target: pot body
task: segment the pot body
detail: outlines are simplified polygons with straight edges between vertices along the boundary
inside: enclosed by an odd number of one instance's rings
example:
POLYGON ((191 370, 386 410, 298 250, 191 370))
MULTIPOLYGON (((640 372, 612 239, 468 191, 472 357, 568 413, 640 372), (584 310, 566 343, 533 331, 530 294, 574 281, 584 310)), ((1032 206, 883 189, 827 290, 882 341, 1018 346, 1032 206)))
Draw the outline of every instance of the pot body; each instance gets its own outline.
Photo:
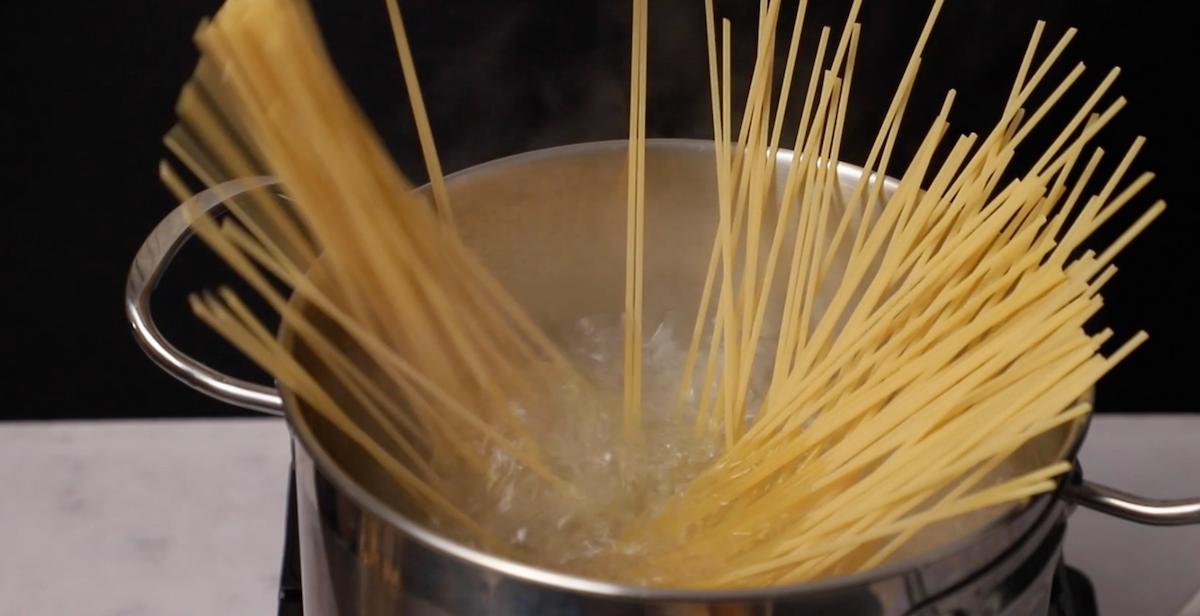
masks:
MULTIPOLYGON (((941 547, 912 554, 900 564, 861 575, 793 587, 730 591, 649 589, 582 579, 499 559, 454 543, 422 527, 367 457, 286 391, 283 402, 295 437, 298 509, 306 613, 328 616, 412 614, 613 614, 848 614, 1035 613, 1047 603, 1053 570, 1059 559, 1066 508, 1057 496, 1045 496, 1018 510, 997 511, 927 545, 941 547)), ((623 263, 625 143, 604 142, 544 150, 488 163, 448 177, 447 183, 456 210, 471 213, 460 217, 459 232, 505 286, 553 338, 569 331, 582 316, 620 313, 623 263)), ((717 221, 711 142, 660 140, 648 145, 646 248, 647 323, 663 323, 694 314, 717 221)), ((1069 455, 1080 434, 1074 426, 1044 435, 1016 454, 1021 473, 1069 455)), ((836 171, 845 198, 861 176, 861 169, 842 163, 836 171)), ((781 151, 774 190, 781 193, 792 156, 781 151)), ((780 308, 778 300, 768 305, 768 324, 780 308)), ((763 212, 769 227, 775 210, 763 212)), ((894 181, 887 180, 883 192, 894 189, 894 181)), ((833 247, 837 256, 850 246, 833 247)), ((285 343, 295 343, 285 330, 285 343)))
POLYGON ((722 593, 709 591, 652 591, 538 576, 520 568, 515 574, 445 550, 405 531, 362 505, 322 471, 301 441, 294 444, 304 614, 311 616, 390 616, 403 614, 439 616, 514 615, 571 616, 857 614, 876 616, 972 614, 1019 615, 1047 613, 1055 568, 1059 563, 1069 507, 1057 494, 1041 497, 1018 513, 925 562, 888 569, 877 574, 796 587, 722 593))

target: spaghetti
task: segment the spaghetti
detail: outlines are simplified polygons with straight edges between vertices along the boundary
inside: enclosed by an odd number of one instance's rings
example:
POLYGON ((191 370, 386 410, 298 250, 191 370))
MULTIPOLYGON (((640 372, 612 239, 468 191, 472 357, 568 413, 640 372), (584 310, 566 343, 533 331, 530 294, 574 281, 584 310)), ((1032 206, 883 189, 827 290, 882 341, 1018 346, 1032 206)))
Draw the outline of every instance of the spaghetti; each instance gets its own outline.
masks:
MULTIPOLYGON (((761 1, 754 67, 735 135, 731 24, 705 5, 717 223, 694 321, 671 396, 670 430, 652 432, 644 366, 648 2, 633 0, 625 225, 625 274, 620 413, 508 293, 458 236, 452 207, 399 7, 385 0, 430 182, 431 203, 399 173, 323 51, 313 16, 302 0, 231 0, 195 35, 204 57, 180 97, 167 147, 192 174, 210 187, 235 176, 273 174, 284 188, 229 196, 230 219, 220 222, 192 210, 194 229, 277 313, 296 341, 285 345, 228 289, 192 297, 195 313, 280 382, 384 471, 433 526, 510 557, 638 583, 696 587, 761 586, 868 570, 901 553, 926 530, 967 515, 1018 503, 1052 489, 1068 462, 1014 474, 1005 465, 1027 442, 1091 412, 1083 398, 1096 381, 1147 339, 1140 332, 1104 356, 1112 330, 1085 331, 1102 304, 1099 292, 1116 271, 1111 261, 1166 207, 1160 200, 1102 252, 1080 251, 1091 235, 1140 194, 1154 176, 1124 180, 1144 142, 1138 137, 1096 193, 1087 195, 1104 153, 1089 144, 1124 106, 1124 98, 1102 105, 1119 72, 1109 72, 1028 168, 1015 169, 1014 156, 1085 73, 1081 63, 1056 84, 1043 84, 1075 34, 1071 29, 1039 60, 1045 24, 1037 23, 998 121, 988 133, 949 137, 956 92, 949 92, 905 170, 895 172, 896 145, 941 0, 934 1, 856 181, 843 192, 839 161, 862 33, 855 1, 839 33, 821 29, 784 177, 777 177, 808 2, 796 7, 780 83, 774 83, 780 0, 761 1), (527 513, 537 510, 572 522, 528 533, 527 513), (692 452, 659 470, 662 443, 692 452), (619 464, 575 464, 572 457, 615 453, 619 464), (599 433, 599 449, 571 437, 599 433), (600 545, 584 554, 559 545, 600 545)), ((162 180, 183 201, 192 191, 166 162, 162 180)))

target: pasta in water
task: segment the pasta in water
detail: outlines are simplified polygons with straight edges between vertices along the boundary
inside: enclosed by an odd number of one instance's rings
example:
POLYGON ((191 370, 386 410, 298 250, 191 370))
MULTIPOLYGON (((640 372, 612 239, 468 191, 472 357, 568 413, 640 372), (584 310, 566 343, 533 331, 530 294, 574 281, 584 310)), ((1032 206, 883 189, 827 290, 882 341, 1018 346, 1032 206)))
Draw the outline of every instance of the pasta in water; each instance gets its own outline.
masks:
MULTIPOLYGON (((397 0, 385 0, 431 183, 421 193, 400 173, 325 54, 312 13, 303 0, 229 0, 195 35, 203 57, 181 94, 166 146, 194 177, 213 188, 232 178, 273 174, 283 187, 229 195, 224 221, 192 209, 192 227, 278 315, 293 339, 283 342, 230 290, 193 296, 195 314, 273 375, 326 425, 362 451, 427 524, 450 536, 510 558, 594 577, 672 587, 748 587, 797 582, 866 570, 914 551, 921 533, 1052 491, 1069 462, 1013 472, 1008 459, 1031 439, 1088 415, 1090 387, 1147 338, 1143 332, 1102 353, 1114 332, 1085 330, 1101 306, 1100 290, 1116 271, 1112 261, 1166 206, 1158 201, 1099 254, 1084 247, 1091 235, 1140 194, 1153 175, 1129 176, 1143 139, 1136 139, 1108 175, 1099 172, 1103 152, 1090 144, 1126 102, 1108 97, 1118 71, 1109 72, 1061 127, 1043 121, 1085 72, 1080 63, 1058 83, 1045 83, 1075 32, 1047 46, 1038 22, 996 125, 987 133, 950 136, 953 90, 930 125, 909 129, 924 137, 908 166, 896 169, 895 147, 941 0, 935 0, 853 188, 844 191, 838 169, 862 31, 855 1, 840 32, 822 27, 811 71, 797 66, 807 3, 800 1, 785 48, 777 39, 781 1, 762 0, 753 74, 739 111, 731 77, 731 27, 705 2, 709 85, 717 223, 692 326, 677 341, 671 328, 645 323, 646 189, 647 0, 632 2, 629 132, 625 185, 625 271, 624 318, 584 315, 579 341, 553 339, 502 286, 456 230, 472 213, 451 203, 397 0), (1031 165, 1015 168, 1016 154, 1035 130, 1050 137, 1031 165), (602 362, 580 359, 579 345, 607 348, 602 362), (781 177, 776 171, 787 147, 792 160, 781 177), (776 48, 787 50, 783 71, 776 66, 776 48)), ((162 180, 185 203, 193 192, 169 163, 162 163, 162 180)))

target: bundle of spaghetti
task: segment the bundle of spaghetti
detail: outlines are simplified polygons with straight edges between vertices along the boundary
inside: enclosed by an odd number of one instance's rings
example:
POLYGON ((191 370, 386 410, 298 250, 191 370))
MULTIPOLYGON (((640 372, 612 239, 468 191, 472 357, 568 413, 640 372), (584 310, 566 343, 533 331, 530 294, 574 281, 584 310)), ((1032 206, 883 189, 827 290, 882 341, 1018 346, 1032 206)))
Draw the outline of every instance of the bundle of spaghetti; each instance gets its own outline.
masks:
MULTIPOLYGON (((1101 306, 1100 289, 1117 272, 1111 261, 1165 206, 1159 201, 1100 254, 1082 248, 1090 236, 1140 193, 1153 175, 1125 179, 1144 141, 1139 137, 1093 193, 1103 152, 1090 143, 1124 105, 1124 98, 1101 106, 1118 73, 1109 72, 1028 168, 1013 169, 1014 155, 1085 71, 1079 64, 1058 84, 1043 84, 1075 33, 1071 29, 1039 59, 1044 24, 1037 24, 999 119, 989 133, 948 139, 953 90, 900 173, 892 158, 927 41, 942 4, 935 1, 863 166, 846 192, 839 163, 862 28, 855 0, 838 35, 823 27, 808 77, 795 75, 807 4, 797 6, 780 82, 775 82, 781 0, 761 0, 755 64, 735 132, 731 24, 705 3, 718 222, 676 398, 676 416, 698 442, 720 441, 719 456, 662 501, 619 512, 629 501, 600 502, 556 455, 572 451, 561 422, 617 424, 626 446, 644 446, 642 355, 646 143, 646 0, 634 0, 626 212, 626 267, 622 410, 614 415, 595 408, 587 382, 459 238, 399 8, 388 0, 388 10, 429 176, 431 202, 403 177, 337 75, 303 0, 230 0, 195 35, 204 57, 178 103, 180 122, 167 137, 168 148, 202 183, 228 193, 229 218, 219 221, 193 208, 192 227, 276 312, 295 343, 280 341, 232 291, 193 297, 194 311, 372 459, 439 529, 507 554, 515 541, 490 529, 504 513, 494 482, 498 458, 537 482, 521 498, 602 517, 624 534, 574 567, 641 583, 704 587, 772 585, 865 570, 896 556, 924 532, 974 512, 995 511, 1054 489, 1068 461, 1013 473, 1005 464, 1037 437, 1088 415, 1087 395, 1096 381, 1146 339, 1140 332, 1108 354, 1101 351, 1114 332, 1085 330, 1101 306), (795 106, 800 109, 785 176, 778 179, 786 119, 795 106), (805 83, 803 103, 791 101, 794 80, 805 83), (754 391, 755 373, 769 373, 764 391, 754 391)), ((162 178, 183 201, 192 192, 165 162, 162 178)), ((578 538, 547 528, 541 548, 578 538)), ((514 556, 538 562, 553 559, 527 550, 514 556)))
MULTIPOLYGON (((859 571, 880 564, 927 526, 977 509, 1022 501, 1056 486, 1052 479, 1071 468, 1062 461, 1017 477, 1001 472, 998 486, 985 482, 1022 444, 1091 411, 1083 398, 1096 381, 1146 339, 1140 332, 1107 357, 1099 353, 1111 330, 1089 335, 1083 327, 1102 305, 1098 291, 1115 272, 1112 258, 1165 208, 1159 201, 1100 255, 1077 251, 1084 241, 1151 180, 1143 174, 1116 192, 1144 140, 1137 139, 1098 192, 1079 204, 1103 154, 1099 148, 1074 172, 1092 138, 1125 103, 1122 98, 1095 112, 1118 72, 1110 72, 1032 166, 1019 174, 1008 167, 1017 148, 1084 70, 1080 63, 1027 115, 1033 94, 1075 33, 1069 31, 1034 68, 1043 23, 1038 23, 999 121, 981 141, 976 134, 960 136, 939 164, 934 159, 946 134, 955 92, 951 91, 903 176, 886 186, 890 159, 923 49, 942 3, 935 2, 856 184, 847 196, 841 194, 837 162, 860 29, 855 2, 827 66, 828 28, 822 33, 774 228, 764 228, 787 94, 806 3, 799 4, 777 113, 770 115, 771 63, 779 1, 763 5, 758 54, 737 140, 732 143, 728 77, 718 77, 712 3, 707 4, 714 133, 723 136, 716 155, 721 220, 680 389, 680 398, 694 401, 697 430, 722 429, 726 450, 651 521, 630 535, 650 555, 643 573, 666 572, 663 582, 692 586, 762 586, 859 571), (784 293, 771 381, 761 405, 747 405, 749 382, 771 293, 784 293), (696 380, 696 356, 710 317, 708 364, 696 380), (793 249, 782 285, 774 278, 785 242, 793 249), (831 267, 836 254, 846 259, 840 272, 831 267), (709 316, 713 285, 719 301, 709 316)), ((722 49, 730 49, 726 21, 722 49)))
MULTIPOLYGON (((463 472, 484 483, 497 455, 513 460, 569 499, 579 498, 572 487, 550 468, 529 425, 538 422, 536 401, 580 380, 567 361, 460 241, 453 228, 448 197, 432 150, 425 150, 435 180, 432 206, 398 171, 352 100, 320 46, 313 17, 304 3, 291 0, 232 0, 195 34, 204 58, 178 101, 179 124, 167 136, 168 146, 200 180, 223 191, 227 179, 271 173, 284 188, 257 189, 227 200, 231 217, 222 222, 193 210, 192 226, 265 300, 308 353, 302 362, 298 351, 277 340, 236 295, 227 290, 192 298, 196 313, 263 367, 391 474, 401 488, 437 518, 470 531, 470 538, 503 548, 461 507, 461 491, 473 489, 463 472), (279 282, 295 294, 290 302, 279 282)), ((183 199, 191 193, 179 176, 164 162, 163 179, 183 199)), ((405 70, 412 71, 407 45, 400 44, 405 70)), ((419 124, 429 129, 420 104, 414 103, 419 124)), ((399 42, 403 26, 394 12, 399 42)))

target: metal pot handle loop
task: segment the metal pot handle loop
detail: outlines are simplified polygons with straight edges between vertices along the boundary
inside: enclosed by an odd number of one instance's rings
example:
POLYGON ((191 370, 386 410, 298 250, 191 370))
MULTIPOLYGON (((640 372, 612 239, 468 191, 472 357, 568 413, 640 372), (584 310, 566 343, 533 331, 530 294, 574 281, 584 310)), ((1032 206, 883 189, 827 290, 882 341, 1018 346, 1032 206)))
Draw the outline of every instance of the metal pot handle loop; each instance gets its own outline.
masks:
POLYGON ((1168 500, 1148 498, 1127 493, 1085 480, 1068 483, 1066 496, 1075 503, 1092 510, 1139 523, 1153 525, 1177 525, 1200 524, 1200 498, 1192 498, 1168 500))
POLYGON ((197 194, 189 201, 177 207, 160 222, 145 240, 134 258, 127 280, 125 296, 125 309, 137 342, 156 364, 168 373, 189 386, 220 401, 272 415, 283 415, 282 399, 275 388, 253 383, 224 374, 183 353, 165 339, 157 327, 150 313, 150 298, 161 276, 181 247, 193 234, 187 219, 186 209, 198 204, 204 212, 221 213, 226 199, 250 190, 278 183, 274 177, 258 176, 229 181, 197 194))

